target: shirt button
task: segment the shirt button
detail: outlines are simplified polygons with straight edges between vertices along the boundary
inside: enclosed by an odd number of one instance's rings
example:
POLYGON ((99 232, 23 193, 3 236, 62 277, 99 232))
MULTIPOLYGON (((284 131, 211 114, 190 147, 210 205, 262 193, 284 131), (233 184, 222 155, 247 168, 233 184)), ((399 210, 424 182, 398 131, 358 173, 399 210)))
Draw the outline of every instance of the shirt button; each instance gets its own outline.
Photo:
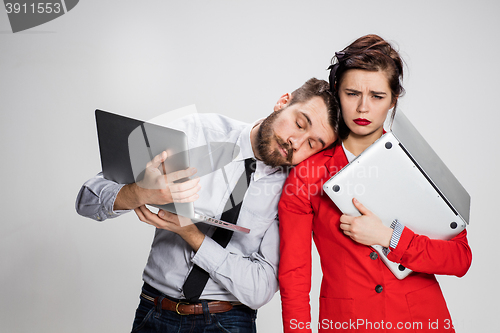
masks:
POLYGON ((381 285, 377 285, 375 288, 375 290, 377 293, 381 293, 383 291, 383 287, 381 285))
POLYGON ((370 257, 373 261, 374 260, 378 259, 378 254, 376 252, 372 252, 370 253, 370 257))

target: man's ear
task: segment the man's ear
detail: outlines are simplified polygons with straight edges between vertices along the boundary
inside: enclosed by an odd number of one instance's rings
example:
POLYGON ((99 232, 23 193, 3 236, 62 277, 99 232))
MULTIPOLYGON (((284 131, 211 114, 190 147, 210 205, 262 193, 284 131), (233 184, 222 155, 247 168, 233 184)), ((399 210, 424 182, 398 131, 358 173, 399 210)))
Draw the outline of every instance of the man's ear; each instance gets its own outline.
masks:
POLYGON ((285 93, 285 94, 281 96, 277 102, 274 107, 274 111, 278 111, 284 108, 290 101, 292 97, 291 93, 285 93))

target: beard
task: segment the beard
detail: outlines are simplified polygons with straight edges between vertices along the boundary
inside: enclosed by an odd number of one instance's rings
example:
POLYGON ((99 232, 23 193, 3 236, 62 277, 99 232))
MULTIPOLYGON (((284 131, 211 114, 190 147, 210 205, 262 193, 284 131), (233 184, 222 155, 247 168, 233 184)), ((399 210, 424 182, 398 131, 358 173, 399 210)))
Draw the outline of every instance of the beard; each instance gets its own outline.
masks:
POLYGON ((289 144, 276 135, 273 129, 275 121, 279 115, 283 110, 276 111, 272 113, 261 123, 257 133, 258 143, 257 149, 261 159, 267 165, 274 167, 291 167, 292 165, 293 150, 289 144), (287 156, 285 158, 278 148, 272 148, 272 143, 275 142, 287 152, 287 156))

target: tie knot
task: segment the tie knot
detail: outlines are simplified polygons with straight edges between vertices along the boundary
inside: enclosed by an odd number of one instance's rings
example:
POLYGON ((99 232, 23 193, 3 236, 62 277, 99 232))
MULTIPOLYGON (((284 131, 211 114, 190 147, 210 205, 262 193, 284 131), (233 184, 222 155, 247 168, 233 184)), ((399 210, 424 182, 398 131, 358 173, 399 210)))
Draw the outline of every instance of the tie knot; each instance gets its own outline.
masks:
POLYGON ((256 160, 253 158, 248 158, 246 159, 245 160, 245 170, 246 174, 247 186, 249 186, 252 173, 254 173, 256 169, 256 160))
POLYGON ((246 159, 245 160, 245 170, 250 170, 251 172, 255 172, 256 166, 256 160, 253 158, 248 158, 246 159))

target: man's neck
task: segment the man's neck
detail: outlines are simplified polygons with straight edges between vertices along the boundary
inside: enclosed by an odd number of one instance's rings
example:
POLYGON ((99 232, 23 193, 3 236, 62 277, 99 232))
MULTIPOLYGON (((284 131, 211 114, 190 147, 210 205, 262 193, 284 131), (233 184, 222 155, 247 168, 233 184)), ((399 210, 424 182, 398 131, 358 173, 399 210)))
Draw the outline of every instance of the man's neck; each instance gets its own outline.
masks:
POLYGON ((250 139, 252 150, 254 154, 255 157, 259 160, 261 160, 260 156, 258 152, 258 131, 260 127, 261 123, 256 124, 251 130, 250 135, 250 139))

